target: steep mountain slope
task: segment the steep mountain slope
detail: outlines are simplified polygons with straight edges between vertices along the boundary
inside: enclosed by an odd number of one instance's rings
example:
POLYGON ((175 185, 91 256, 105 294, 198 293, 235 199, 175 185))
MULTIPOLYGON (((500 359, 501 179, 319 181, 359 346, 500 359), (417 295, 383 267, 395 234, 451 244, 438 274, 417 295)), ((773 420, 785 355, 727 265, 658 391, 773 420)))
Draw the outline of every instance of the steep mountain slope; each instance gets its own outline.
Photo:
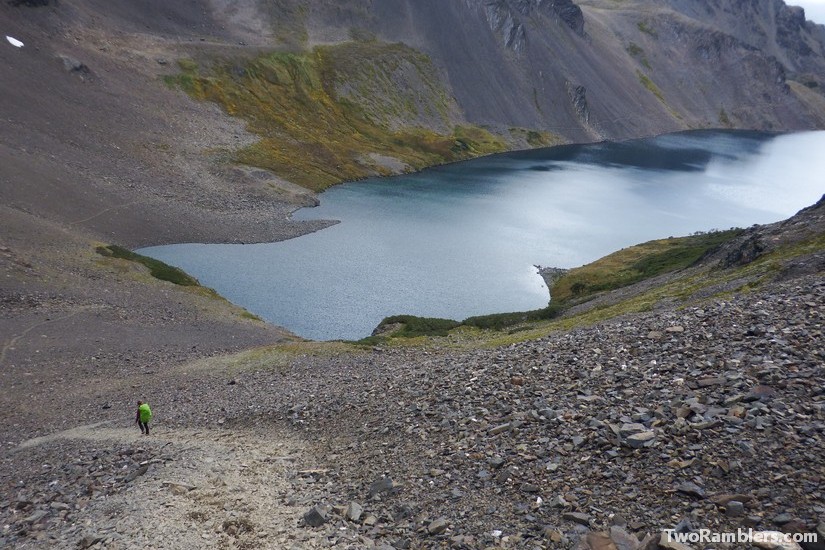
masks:
MULTIPOLYGON (((364 134, 364 121, 383 134, 366 132, 373 143, 409 130, 403 151, 390 149, 370 158, 363 145, 326 158, 325 141, 342 141, 322 128, 297 140, 303 147, 289 153, 322 168, 330 181, 396 171, 509 147, 527 147, 554 142, 628 138, 688 128, 725 126, 785 130, 825 127, 825 28, 805 21, 801 11, 776 0, 763 4, 717 0, 700 2, 495 0, 454 2, 391 0, 375 3, 364 0, 326 1, 189 0, 177 3, 64 0, 60 2, 5 2, 0 5, 5 33, 25 40, 23 49, 2 43, 2 108, 3 201, 49 219, 73 222, 93 217, 85 225, 127 245, 172 240, 262 240, 297 234, 307 229, 286 226, 282 219, 290 203, 308 204, 313 200, 279 179, 232 167, 232 159, 264 166, 283 178, 299 179, 272 150, 288 149, 297 137, 287 131, 253 154, 236 156, 233 152, 256 141, 207 105, 193 103, 162 84, 160 76, 180 74, 179 59, 208 80, 220 66, 234 86, 207 97, 234 114, 234 101, 255 82, 237 79, 256 58, 272 50, 287 51, 314 61, 311 47, 327 45, 314 88, 296 96, 285 112, 311 111, 313 102, 338 108, 328 123, 364 134), (28 169, 42 173, 47 165, 50 192, 44 195, 23 176, 28 169), (501 144, 476 132, 467 137, 451 132, 454 127, 481 125, 504 139, 501 144), (167 219, 179 220, 170 233, 167 219)), ((257 134, 254 112, 239 112, 257 134)), ((265 96, 255 110, 275 106, 265 96)))
POLYGON ((809 128, 823 125, 821 106, 812 109, 786 86, 786 78, 809 72, 818 83, 824 73, 822 28, 804 21, 803 12, 778 0, 760 4, 741 2, 647 2, 507 0, 453 2, 393 0, 379 3, 359 2, 312 3, 303 19, 310 44, 344 40, 355 30, 369 31, 386 42, 400 40, 429 54, 445 71, 449 83, 469 122, 502 126, 515 125, 550 130, 574 141, 596 138, 614 139, 692 127, 727 125, 764 128, 809 128))

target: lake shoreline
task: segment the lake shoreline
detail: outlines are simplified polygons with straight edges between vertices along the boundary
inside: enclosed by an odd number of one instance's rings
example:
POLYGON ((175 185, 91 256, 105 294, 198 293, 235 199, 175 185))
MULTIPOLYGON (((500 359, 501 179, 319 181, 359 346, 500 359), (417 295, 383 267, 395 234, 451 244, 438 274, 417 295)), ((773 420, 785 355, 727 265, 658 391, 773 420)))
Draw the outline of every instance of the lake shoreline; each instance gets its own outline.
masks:
POLYGON ((773 222, 794 212, 786 202, 807 201, 810 175, 794 175, 794 192, 776 186, 769 176, 778 170, 788 175, 783 155, 803 154, 818 145, 822 135, 770 135, 760 132, 695 131, 626 142, 550 148, 533 152, 486 157, 390 179, 373 179, 330 188, 320 206, 293 215, 301 221, 345 220, 300 241, 290 240, 241 249, 223 245, 189 245, 144 249, 140 252, 185 269, 238 304, 269 321, 313 340, 357 339, 368 335, 383 318, 395 315, 460 319, 505 311, 533 310, 547 305, 549 291, 533 265, 542 262, 567 268, 580 266, 625 247, 652 240, 714 229, 773 222))

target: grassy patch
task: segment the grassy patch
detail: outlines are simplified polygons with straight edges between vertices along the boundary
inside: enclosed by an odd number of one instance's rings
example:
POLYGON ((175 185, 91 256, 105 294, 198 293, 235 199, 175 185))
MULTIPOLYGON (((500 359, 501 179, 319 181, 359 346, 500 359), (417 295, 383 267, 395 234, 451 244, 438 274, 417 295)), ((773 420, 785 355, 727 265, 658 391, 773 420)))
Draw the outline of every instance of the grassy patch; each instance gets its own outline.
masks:
POLYGON ((545 131, 528 130, 516 127, 510 127, 509 132, 513 140, 524 141, 531 147, 536 148, 547 147, 564 143, 564 139, 558 135, 545 131))
POLYGON ((655 83, 646 75, 640 71, 637 71, 637 76, 641 84, 648 90, 652 93, 663 103, 665 103, 664 97, 661 91, 655 83))
POLYGON ((649 70, 651 69, 651 65, 644 54, 644 50, 639 46, 631 41, 626 50, 630 55, 639 60, 642 65, 649 70))
POLYGON ((639 21, 637 24, 637 28, 642 32, 654 38, 658 38, 658 33, 654 29, 650 27, 649 23, 646 21, 639 21))
POLYGON ((437 318, 426 318, 408 315, 399 315, 385 318, 379 325, 379 329, 391 325, 401 325, 401 327, 390 334, 394 337, 412 338, 422 336, 446 336, 450 330, 457 327, 461 324, 453 320, 437 318))
POLYGON ((627 286, 652 277, 686 268, 694 263, 709 251, 736 237, 743 230, 734 229, 727 231, 716 232, 686 237, 655 240, 616 252, 585 266, 571 270, 557 281, 551 291, 553 300, 559 302, 578 301, 597 293, 627 286))
POLYGON ((164 79, 196 99, 218 103, 228 114, 246 119, 249 130, 261 137, 260 141, 239 151, 232 160, 267 169, 287 180, 317 191, 338 183, 375 175, 375 169, 363 160, 368 153, 376 153, 396 158, 414 169, 507 150, 507 142, 482 128, 459 126, 440 134, 429 129, 403 124, 421 117, 448 122, 449 96, 441 86, 428 57, 406 46, 368 41, 321 47, 305 53, 275 52, 246 61, 214 60, 208 68, 186 61, 179 63, 180 73, 164 79), (396 85, 399 79, 418 83, 413 91, 396 85), (392 126, 388 121, 401 122, 392 126))
POLYGON ((182 270, 155 259, 141 255, 119 246, 114 245, 96 247, 96 252, 102 256, 127 260, 141 264, 148 268, 151 275, 160 280, 171 282, 178 285, 185 286, 199 286, 199 282, 182 270))
POLYGON ((724 108, 720 108, 718 119, 719 122, 722 126, 729 127, 731 126, 731 122, 727 113, 726 112, 724 108))

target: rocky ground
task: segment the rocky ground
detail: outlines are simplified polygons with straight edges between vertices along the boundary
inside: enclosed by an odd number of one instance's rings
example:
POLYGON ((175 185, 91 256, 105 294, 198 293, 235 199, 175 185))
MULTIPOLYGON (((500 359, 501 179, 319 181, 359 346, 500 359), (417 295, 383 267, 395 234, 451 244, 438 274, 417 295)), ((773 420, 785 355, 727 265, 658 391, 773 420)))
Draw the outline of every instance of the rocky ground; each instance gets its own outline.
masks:
MULTIPOLYGON (((143 382, 139 391, 126 384, 109 396, 119 406, 83 416, 112 422, 18 443, 3 456, 0 520, 4 540, 16 546, 181 547, 358 548, 571 548, 586 532, 613 529, 614 547, 589 534, 593 548, 631 548, 669 528, 733 531, 739 527, 813 533, 825 518, 825 352, 822 347, 825 283, 820 276, 807 276, 750 293, 683 309, 638 315, 503 348, 465 351, 443 348, 354 351, 323 355, 297 355, 276 367, 263 358, 254 368, 176 373, 143 382), (156 434, 140 439, 126 407, 135 390, 148 397, 157 412, 156 434)), ((718 544, 713 548, 740 548, 749 546, 718 544)), ((3 440, 16 437, 4 429, 3 440)))

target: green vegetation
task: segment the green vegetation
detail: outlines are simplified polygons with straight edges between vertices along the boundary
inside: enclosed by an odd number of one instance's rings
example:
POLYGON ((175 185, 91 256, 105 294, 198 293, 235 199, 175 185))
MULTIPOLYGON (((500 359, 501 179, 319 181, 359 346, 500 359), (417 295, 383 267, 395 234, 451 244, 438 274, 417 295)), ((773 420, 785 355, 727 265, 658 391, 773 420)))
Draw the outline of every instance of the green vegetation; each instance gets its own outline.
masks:
POLYGON ((151 275, 160 280, 171 282, 178 285, 185 286, 199 286, 199 282, 182 270, 155 259, 135 253, 122 247, 115 245, 109 245, 107 246, 97 246, 96 252, 105 257, 122 259, 138 263, 148 268, 151 275))
POLYGON ((263 319, 256 315, 248 311, 243 311, 240 315, 242 318, 260 322, 264 322, 263 319))
POLYGON ((461 324, 450 319, 432 318, 425 318, 408 315, 399 315, 385 318, 379 325, 379 329, 394 325, 403 325, 391 333, 393 336, 409 338, 421 336, 446 336, 450 330, 455 328, 461 324))
POLYGON ((664 97, 661 91, 655 83, 646 75, 640 71, 637 70, 637 76, 642 85, 651 92, 663 103, 665 103, 664 97))
POLYGON ((564 309, 563 304, 553 302, 546 307, 541 309, 524 312, 503 313, 480 316, 476 316, 465 319, 461 324, 465 326, 491 330, 504 330, 524 323, 548 320, 557 317, 564 309))
POLYGON ((654 38, 658 38, 658 33, 648 25, 650 24, 646 21, 639 21, 637 24, 638 29, 642 32, 654 38))
POLYGON ((649 70, 652 68, 648 60, 644 54, 644 50, 639 46, 635 43, 631 42, 625 50, 633 57, 638 59, 643 66, 649 70))
MULTIPOLYGON (((661 297, 653 298, 653 292, 642 294, 616 304, 594 308, 586 313, 570 318, 559 319, 560 315, 576 305, 589 301, 599 293, 624 287, 661 275, 678 271, 690 266, 706 254, 742 233, 740 228, 685 237, 656 240, 627 248, 582 267, 571 270, 557 281, 551 290, 552 300, 547 307, 533 311, 505 313, 471 317, 461 322, 443 319, 429 319, 406 315, 390 317, 383 320, 378 328, 390 329, 384 335, 363 339, 359 344, 370 345, 386 342, 390 339, 426 336, 444 336, 458 328, 489 331, 509 331, 495 338, 508 338, 515 334, 521 339, 535 336, 530 326, 551 321, 557 327, 571 328, 577 324, 591 323, 624 313, 644 311, 652 308, 661 297)), ((702 286, 701 282, 688 278, 675 285, 667 283, 661 287, 670 292, 677 292, 683 297, 689 295, 702 286)))
POLYGON ((449 126, 450 97, 441 87, 428 57, 404 45, 364 41, 317 48, 307 53, 271 53, 243 62, 216 59, 209 68, 185 59, 179 63, 181 74, 165 77, 166 82, 183 90, 195 99, 218 103, 228 114, 246 119, 249 130, 261 136, 260 141, 237 152, 232 161, 268 169, 287 180, 317 191, 341 182, 386 173, 386 169, 370 161, 369 154, 374 153, 395 158, 415 169, 507 150, 507 142, 480 127, 449 126), (419 119, 436 121, 447 130, 442 134, 414 124, 419 119), (399 82, 415 84, 400 87, 399 82))
POLYGON ((720 108, 719 116, 718 119, 720 124, 726 127, 730 127, 731 126, 731 122, 724 108, 720 108))
POLYGON ((544 131, 528 130, 512 126, 509 130, 510 136, 517 141, 525 141, 531 147, 536 148, 547 147, 564 143, 564 139, 559 136, 549 132, 544 131))
POLYGON ((663 274, 673 272, 690 266, 709 251, 741 234, 742 229, 732 229, 727 231, 715 232, 684 237, 655 240, 618 251, 585 266, 571 270, 557 281, 551 291, 553 301, 564 302, 586 298, 596 293, 623 287, 663 274))

